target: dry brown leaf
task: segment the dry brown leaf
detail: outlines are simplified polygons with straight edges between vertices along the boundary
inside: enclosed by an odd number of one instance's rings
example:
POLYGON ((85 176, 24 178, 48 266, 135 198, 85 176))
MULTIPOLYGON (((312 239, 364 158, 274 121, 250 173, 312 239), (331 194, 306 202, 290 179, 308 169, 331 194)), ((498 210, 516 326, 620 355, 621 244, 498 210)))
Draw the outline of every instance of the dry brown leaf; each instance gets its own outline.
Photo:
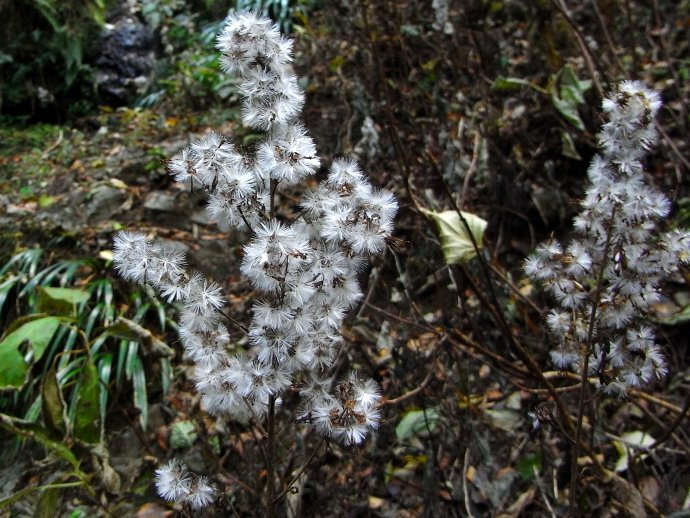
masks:
POLYGON ((644 505, 643 498, 639 490, 633 485, 618 475, 608 470, 604 481, 610 489, 610 496, 617 502, 630 518, 646 518, 647 514, 644 505))
POLYGON ((533 502, 536 492, 536 487, 531 487, 526 491, 519 495, 519 496, 505 511, 498 513, 498 518, 516 518, 521 515, 524 510, 533 502))
POLYGON ((140 507, 136 514, 136 518, 169 518, 174 513, 157 503, 146 503, 140 507))

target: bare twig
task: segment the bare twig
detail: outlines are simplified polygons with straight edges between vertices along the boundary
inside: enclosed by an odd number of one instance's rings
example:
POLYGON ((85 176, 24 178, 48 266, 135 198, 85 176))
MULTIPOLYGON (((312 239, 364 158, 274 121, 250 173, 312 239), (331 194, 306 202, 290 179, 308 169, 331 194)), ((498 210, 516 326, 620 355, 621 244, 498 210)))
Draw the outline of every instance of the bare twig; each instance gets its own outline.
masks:
POLYGON ((473 149, 471 161, 465 174, 459 206, 462 209, 465 205, 465 201, 471 178, 476 169, 481 142, 481 133, 476 130, 474 137, 473 149))
POLYGON ((60 129, 56 141, 50 146, 42 153, 41 158, 43 160, 47 159, 48 157, 52 152, 53 151, 59 147, 63 140, 64 134, 63 136, 63 131, 64 130, 60 129))
POLYGON ((395 398, 391 399, 383 399, 378 405, 379 407, 398 404, 404 401, 413 397, 422 391, 429 383, 433 377, 433 371, 430 370, 420 385, 413 389, 395 398))
POLYGON ((278 501, 286 495, 291 489, 307 468, 313 461, 321 447, 325 441, 325 437, 321 437, 321 438, 317 445, 315 446, 307 460, 306 460, 297 473, 288 484, 286 484, 282 491, 274 497, 274 502, 278 501))
POLYGON ((471 510, 470 503, 469 492, 467 482, 467 475, 469 467, 469 447, 465 452, 464 456, 463 473, 463 490, 465 509, 469 518, 474 518, 471 510))

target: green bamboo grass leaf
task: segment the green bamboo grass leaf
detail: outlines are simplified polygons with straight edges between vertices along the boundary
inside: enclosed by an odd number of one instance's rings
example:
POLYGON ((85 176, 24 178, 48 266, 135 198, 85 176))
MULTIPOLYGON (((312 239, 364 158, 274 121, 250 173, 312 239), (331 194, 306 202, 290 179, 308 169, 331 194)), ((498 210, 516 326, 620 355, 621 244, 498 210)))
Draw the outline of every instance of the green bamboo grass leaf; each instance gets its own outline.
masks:
POLYGON ((85 303, 90 297, 89 293, 80 289, 52 287, 46 287, 36 286, 37 297, 36 304, 37 311, 54 314, 69 315, 74 315, 79 305, 85 303))
POLYGON ((130 341, 128 345, 125 363, 125 373, 128 380, 131 380, 133 376, 134 370, 136 368, 136 364, 139 359, 138 353, 139 347, 139 343, 135 341, 130 341))
POLYGON ((51 433, 56 438, 60 439, 66 435, 66 429, 64 415, 65 408, 59 385, 57 379, 57 374, 56 367, 54 366, 44 375, 41 393, 41 402, 43 418, 47 431, 51 433))
POLYGON ((169 358, 163 358, 160 359, 161 373, 161 387, 163 394, 167 394, 171 384, 173 377, 173 372, 171 363, 169 358))
POLYGON ((79 335, 79 330, 75 327, 69 327, 69 333, 64 340, 60 336, 61 349, 62 355, 61 353, 60 358, 58 364, 58 370, 63 369, 70 361, 71 357, 71 353, 74 348, 77 339, 79 335))
POLYGON ((0 275, 7 273, 9 271, 17 269, 20 272, 26 274, 30 277, 33 277, 36 273, 40 260, 43 254, 43 250, 38 248, 34 249, 30 249, 15 255, 0 269, 0 275))
POLYGON ((467 228, 461 220, 457 211, 451 211, 435 212, 421 208, 423 213, 429 217, 435 222, 438 229, 443 253, 446 264, 461 264, 473 258, 476 254, 473 239, 479 250, 483 245, 483 234, 487 224, 485 220, 471 213, 460 212, 467 223, 467 228), (470 233, 466 232, 468 226, 470 233))
POLYGON ((80 382, 78 388, 78 398, 74 422, 73 432, 75 437, 87 443, 94 444, 99 442, 101 437, 100 404, 100 387, 99 374, 91 358, 87 358, 81 372, 80 382))
POLYGON ((54 453, 69 463, 75 472, 81 474, 79 467, 79 462, 73 452, 67 447, 60 442, 52 440, 45 428, 37 424, 18 419, 8 415, 0 413, 0 427, 16 435, 35 440, 44 446, 45 448, 54 453))
POLYGON ((38 419, 41 413, 42 400, 42 396, 39 394, 23 416, 23 419, 28 422, 37 422, 38 419))
POLYGON ((147 429, 148 419, 148 407, 146 383, 146 377, 142 362, 139 357, 135 355, 131 368, 134 393, 133 397, 135 407, 140 410, 139 420, 143 430, 147 429))
POLYGON ((0 285, 0 314, 1 314, 5 303, 8 299, 10 293, 15 286, 20 283, 20 277, 13 275, 3 281, 0 285))
POLYGON ((115 373, 115 382, 116 386, 120 386, 122 380, 125 375, 125 365, 128 354, 127 355, 131 342, 127 340, 120 340, 118 344, 118 348, 116 368, 115 373))
POLYGON ((59 317, 43 316, 23 323, 7 334, 0 342, 0 389, 16 389, 21 387, 25 381, 29 366, 22 353, 21 346, 26 343, 30 344, 32 351, 32 361, 34 362, 40 359, 62 321, 59 317))
POLYGON ((0 509, 5 508, 13 503, 22 499, 33 492, 40 491, 44 491, 71 488, 82 486, 86 482, 80 481, 76 481, 72 482, 50 484, 30 487, 22 489, 4 498, 0 499, 0 509))
POLYGON ((108 395, 108 388, 110 381, 112 370, 112 353, 106 353, 98 360, 98 370, 101 387, 99 401, 101 422, 105 423, 107 409, 108 395))
POLYGON ((87 339, 91 340, 91 334, 95 326, 98 322, 102 321, 101 317, 101 313, 103 309, 103 304, 99 304, 94 307, 90 311, 85 324, 83 328, 84 333, 87 339))

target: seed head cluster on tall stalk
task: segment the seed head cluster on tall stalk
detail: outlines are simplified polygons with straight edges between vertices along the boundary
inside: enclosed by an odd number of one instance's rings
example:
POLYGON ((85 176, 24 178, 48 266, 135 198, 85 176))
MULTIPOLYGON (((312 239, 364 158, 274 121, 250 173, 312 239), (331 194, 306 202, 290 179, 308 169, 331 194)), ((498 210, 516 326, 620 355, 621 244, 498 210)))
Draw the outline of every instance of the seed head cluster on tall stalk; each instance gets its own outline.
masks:
MULTIPOLYGON (((281 191, 294 187, 321 167, 314 143, 299 119, 305 96, 291 67, 293 45, 270 20, 253 15, 236 13, 229 16, 217 42, 224 72, 240 77, 239 90, 243 97, 242 120, 246 126, 265 133, 261 140, 247 148, 235 145, 229 137, 211 133, 171 159, 167 167, 176 180, 207 191, 207 212, 222 230, 245 229, 252 236, 242 251, 241 270, 259 296, 253 306, 251 322, 245 328, 249 345, 241 354, 230 354, 231 339, 222 309, 225 303, 222 287, 197 272, 186 272, 185 256, 171 245, 154 241, 138 232, 119 232, 114 243, 116 268, 125 279, 153 285, 166 299, 182 303, 179 334, 188 357, 196 364, 195 377, 203 408, 212 415, 229 417, 242 422, 266 420, 270 454, 275 444, 273 422, 283 393, 297 387, 303 401, 295 419, 312 426, 317 433, 346 445, 360 444, 379 421, 379 389, 375 382, 351 373, 338 383, 332 382, 330 370, 343 341, 338 331, 345 316, 362 297, 357 277, 366 265, 368 257, 382 252, 392 231, 398 203, 390 192, 372 187, 356 162, 339 158, 330 166, 326 179, 301 197, 301 210, 291 222, 277 217, 281 191)), ((200 509, 213 501, 215 491, 207 479, 193 475, 175 459, 157 471, 157 486, 162 497, 200 509)), ((268 501, 272 505, 272 480, 268 480, 268 501)))
POLYGON ((659 300, 660 283, 676 272, 680 264, 690 260, 690 233, 678 230, 658 232, 658 222, 669 215, 670 202, 657 188, 645 182, 643 160, 657 140, 655 117, 661 105, 660 96, 639 82, 623 81, 603 103, 603 112, 608 119, 598 137, 600 154, 594 157, 588 169, 589 184, 574 223, 576 236, 566 248, 554 238, 540 245, 524 264, 524 269, 529 277, 541 283, 554 298, 558 305, 547 316, 547 323, 556 343, 550 357, 556 367, 599 378, 602 391, 623 396, 628 389, 645 386, 664 376, 667 370, 665 360, 655 340, 654 330, 647 323, 651 306, 659 300))

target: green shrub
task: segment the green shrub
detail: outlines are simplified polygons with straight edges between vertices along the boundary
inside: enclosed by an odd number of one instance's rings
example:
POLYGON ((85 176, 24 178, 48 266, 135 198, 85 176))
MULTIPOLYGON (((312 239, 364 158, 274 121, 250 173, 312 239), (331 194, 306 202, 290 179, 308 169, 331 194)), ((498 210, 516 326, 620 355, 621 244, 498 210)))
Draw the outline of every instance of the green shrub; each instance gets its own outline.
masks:
POLYGON ((106 0, 25 0, 13 1, 1 0, 0 5, 3 15, 0 20, 0 112, 16 114, 36 114, 50 110, 54 113, 61 107, 69 106, 69 110, 81 110, 87 108, 88 103, 78 102, 78 98, 89 99, 90 69, 83 62, 104 22, 106 0))

